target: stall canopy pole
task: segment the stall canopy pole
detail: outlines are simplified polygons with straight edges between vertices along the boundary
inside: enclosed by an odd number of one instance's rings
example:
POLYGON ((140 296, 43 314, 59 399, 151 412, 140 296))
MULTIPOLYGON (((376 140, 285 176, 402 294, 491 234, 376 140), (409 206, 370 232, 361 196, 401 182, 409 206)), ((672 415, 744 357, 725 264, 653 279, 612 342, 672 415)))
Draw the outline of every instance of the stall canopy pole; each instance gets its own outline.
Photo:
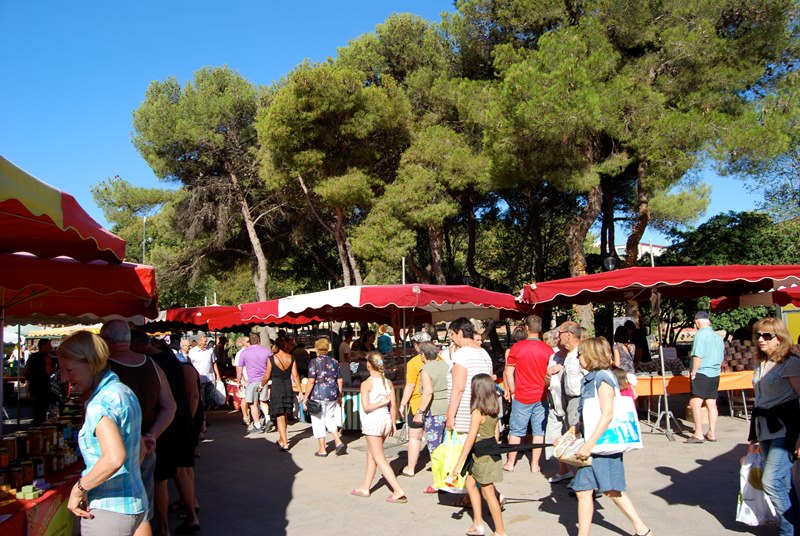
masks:
POLYGON ((662 378, 663 395, 664 399, 664 408, 660 409, 654 425, 654 429, 659 427, 662 417, 664 418, 664 432, 668 440, 675 441, 674 435, 672 431, 671 421, 681 430, 680 424, 669 409, 669 405, 667 387, 662 335, 661 336, 660 307, 660 294, 657 289, 653 292, 655 314, 657 321, 657 336, 660 366, 660 370, 662 378))
POLYGON ((21 386, 21 364, 23 353, 21 343, 21 324, 18 324, 17 351, 17 361, 16 365, 17 371, 17 404, 16 408, 17 414, 17 430, 19 430, 20 424, 20 420, 21 406, 20 402, 21 386))
MULTIPOLYGON (((3 436, 3 428, 6 412, 4 406, 3 382, 1 377, 4 364, 5 354, 1 352, 2 356, 2 362, 0 362, 0 436, 3 436)), ((4 332, 5 308, 5 292, 4 288, 0 287, 0 332, 4 332)))

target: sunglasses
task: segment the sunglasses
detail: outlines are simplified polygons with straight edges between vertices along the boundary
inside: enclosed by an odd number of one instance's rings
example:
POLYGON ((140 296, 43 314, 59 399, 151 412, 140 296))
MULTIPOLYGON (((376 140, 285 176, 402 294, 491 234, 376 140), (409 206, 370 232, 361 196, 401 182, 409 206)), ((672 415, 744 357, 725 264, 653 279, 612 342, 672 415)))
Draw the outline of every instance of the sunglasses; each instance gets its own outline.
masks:
POLYGON ((756 340, 761 339, 765 341, 770 341, 777 336, 775 335, 777 334, 766 332, 756 332, 755 331, 754 336, 756 340))

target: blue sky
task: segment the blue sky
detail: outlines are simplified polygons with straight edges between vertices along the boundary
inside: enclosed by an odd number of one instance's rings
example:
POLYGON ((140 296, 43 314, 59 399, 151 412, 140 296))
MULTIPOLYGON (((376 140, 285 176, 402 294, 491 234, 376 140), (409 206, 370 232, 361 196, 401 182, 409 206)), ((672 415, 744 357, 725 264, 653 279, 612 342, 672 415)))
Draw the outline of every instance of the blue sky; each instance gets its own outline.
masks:
MULTIPOLYGON (((305 59, 323 61, 351 39, 374 28, 394 12, 411 12, 436 22, 443 11, 453 11, 451 0, 375 0, 267 2, 233 0, 229 2, 192 1, 84 2, 4 0, 0 4, 0 56, 5 74, 0 90, 0 154, 42 180, 75 196, 83 207, 100 223, 107 224, 91 197, 90 187, 116 174, 135 185, 167 187, 157 180, 131 143, 131 113, 141 104, 149 82, 173 76, 184 82, 200 67, 228 65, 257 85, 269 85, 305 59)), ((754 209, 755 201, 740 181, 702 173, 715 190, 706 218, 721 211, 754 209)), ((649 230, 643 240, 664 243, 662 236, 649 230)))

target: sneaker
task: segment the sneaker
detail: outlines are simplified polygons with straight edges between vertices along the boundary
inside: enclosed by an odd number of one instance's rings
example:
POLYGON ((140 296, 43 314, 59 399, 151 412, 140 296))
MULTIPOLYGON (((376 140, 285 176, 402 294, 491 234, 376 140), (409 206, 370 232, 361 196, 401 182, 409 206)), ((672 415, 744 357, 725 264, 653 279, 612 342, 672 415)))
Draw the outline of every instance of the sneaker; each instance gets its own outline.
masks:
POLYGON ((342 441, 335 449, 335 453, 338 457, 339 456, 346 454, 347 449, 347 445, 343 442, 342 441))
POLYGON ((276 431, 277 429, 276 425, 273 423, 271 421, 266 429, 266 433, 271 433, 276 431))
POLYGON ((558 483, 572 478, 573 476, 574 475, 570 472, 565 472, 567 473, 558 474, 552 477, 548 478, 548 482, 551 483, 558 483))
POLYGON ((264 429, 261 427, 256 425, 252 425, 248 430, 248 434, 257 434, 264 433, 264 429))

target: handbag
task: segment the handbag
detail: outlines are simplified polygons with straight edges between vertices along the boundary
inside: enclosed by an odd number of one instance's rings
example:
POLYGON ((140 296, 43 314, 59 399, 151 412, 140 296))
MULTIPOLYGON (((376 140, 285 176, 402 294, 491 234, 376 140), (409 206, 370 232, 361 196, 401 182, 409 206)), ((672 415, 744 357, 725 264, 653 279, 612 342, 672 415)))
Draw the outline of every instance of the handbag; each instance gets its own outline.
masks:
MULTIPOLYGON (((614 389, 614 400, 613 417, 607 428, 600 437, 592 450, 592 454, 605 455, 623 453, 631 450, 643 448, 641 433, 638 417, 633 398, 621 395, 615 379, 608 371, 602 370, 597 373, 607 373, 613 381, 614 389)), ((601 415, 600 401, 595 388, 595 397, 583 400, 582 417, 585 438, 591 437, 598 425, 601 415)))
POLYGON ((579 459, 576 455, 585 442, 583 438, 577 438, 569 433, 565 433, 558 441, 553 450, 555 458, 562 462, 575 467, 583 467, 590 466, 592 462, 591 456, 587 459, 579 459))
POLYGON ((463 449, 465 433, 462 438, 453 430, 449 430, 445 432, 443 442, 435 449, 431 455, 431 464, 433 479, 433 487, 443 491, 457 491, 463 489, 466 480, 466 476, 460 474, 460 468, 455 467, 463 449), (451 485, 445 482, 454 469, 458 469, 456 481, 451 485))
POLYGON ((311 399, 307 399, 305 403, 306 409, 309 414, 318 414, 322 412, 322 404, 318 401, 311 399))
POLYGON ((748 449, 748 454, 741 459, 740 478, 740 490, 737 503, 736 520, 750 526, 755 526, 769 524, 777 524, 778 517, 774 506, 764 491, 761 481, 764 465, 764 460, 759 447, 751 445, 748 449))

